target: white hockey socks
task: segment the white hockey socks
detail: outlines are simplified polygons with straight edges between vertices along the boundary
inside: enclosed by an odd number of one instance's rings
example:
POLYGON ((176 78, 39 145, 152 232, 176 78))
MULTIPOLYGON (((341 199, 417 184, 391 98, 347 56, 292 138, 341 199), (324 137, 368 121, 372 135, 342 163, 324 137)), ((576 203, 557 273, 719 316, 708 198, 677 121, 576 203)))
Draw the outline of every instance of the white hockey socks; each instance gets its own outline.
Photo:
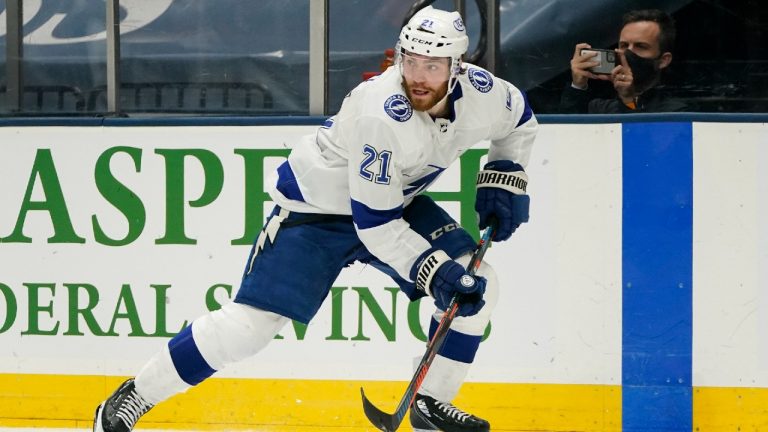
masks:
POLYGON ((194 321, 191 326, 172 339, 162 350, 149 360, 135 378, 136 389, 141 396, 152 404, 156 404, 199 383, 215 372, 230 364, 254 355, 268 344, 289 319, 279 315, 249 306, 233 302, 194 321))
MULTIPOLYGON (((498 300, 498 280, 495 272, 487 263, 483 262, 476 274, 487 279, 486 291, 483 298, 486 302, 485 306, 475 315, 467 317, 457 317, 453 320, 445 343, 450 343, 451 339, 461 344, 466 343, 466 347, 449 347, 443 346, 440 353, 450 353, 451 358, 439 354, 435 356, 419 392, 442 402, 450 402, 454 399, 466 377, 478 348, 477 342, 473 345, 470 339, 482 337, 498 300), (452 337, 450 333, 458 333, 452 337)), ((443 311, 437 310, 433 315, 433 326, 442 319, 443 311)), ((469 260, 469 256, 464 256, 456 260, 466 266, 469 260)), ((420 358, 416 360, 415 365, 419 362, 420 358)))

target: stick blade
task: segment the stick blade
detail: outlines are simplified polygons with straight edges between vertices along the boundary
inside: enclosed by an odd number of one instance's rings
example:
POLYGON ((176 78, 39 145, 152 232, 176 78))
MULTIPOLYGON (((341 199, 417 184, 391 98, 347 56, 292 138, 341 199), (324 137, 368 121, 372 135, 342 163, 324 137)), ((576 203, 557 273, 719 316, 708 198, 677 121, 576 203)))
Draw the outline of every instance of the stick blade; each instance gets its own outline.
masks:
POLYGON ((365 396, 363 388, 361 386, 361 392, 364 411, 366 416, 375 427, 385 432, 395 432, 399 426, 400 422, 396 419, 394 415, 387 414, 376 407, 365 396))

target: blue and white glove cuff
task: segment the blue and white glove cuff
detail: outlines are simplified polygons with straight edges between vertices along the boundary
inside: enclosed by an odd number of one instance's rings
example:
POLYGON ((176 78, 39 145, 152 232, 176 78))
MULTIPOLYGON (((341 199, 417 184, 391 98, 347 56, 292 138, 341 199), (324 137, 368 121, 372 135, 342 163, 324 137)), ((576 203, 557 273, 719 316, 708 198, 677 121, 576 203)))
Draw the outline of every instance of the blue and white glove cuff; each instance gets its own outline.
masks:
POLYGON ((528 175, 523 171, 506 172, 491 170, 482 170, 478 172, 477 181, 477 188, 488 187, 494 187, 506 190, 517 195, 527 195, 528 175))
POLYGON ((417 261, 415 268, 418 270, 415 276, 415 282, 416 288, 430 296, 433 296, 430 288, 432 281, 438 270, 444 263, 452 260, 443 250, 437 249, 429 250, 417 261))

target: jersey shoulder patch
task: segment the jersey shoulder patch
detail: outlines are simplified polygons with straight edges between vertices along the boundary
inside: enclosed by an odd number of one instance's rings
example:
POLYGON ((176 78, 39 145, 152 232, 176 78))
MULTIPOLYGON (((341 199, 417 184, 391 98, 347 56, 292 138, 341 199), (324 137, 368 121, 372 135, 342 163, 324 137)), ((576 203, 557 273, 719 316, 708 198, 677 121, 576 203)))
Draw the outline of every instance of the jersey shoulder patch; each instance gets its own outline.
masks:
POLYGON ((413 109, 408 99, 403 94, 395 94, 386 99, 384 106, 384 110, 389 117, 399 122, 404 122, 410 119, 413 113, 413 109))
POLYGON ((473 87, 482 93, 487 93, 492 89, 493 85, 493 78, 490 72, 477 68, 468 68, 467 75, 469 80, 473 87))

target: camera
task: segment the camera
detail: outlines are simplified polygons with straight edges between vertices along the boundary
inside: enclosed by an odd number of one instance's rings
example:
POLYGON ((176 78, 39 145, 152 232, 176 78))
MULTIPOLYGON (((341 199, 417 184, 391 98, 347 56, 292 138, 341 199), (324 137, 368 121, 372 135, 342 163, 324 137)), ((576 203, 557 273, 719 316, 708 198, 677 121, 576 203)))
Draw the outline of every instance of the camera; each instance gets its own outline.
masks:
POLYGON ((615 51, 606 49, 585 49, 580 50, 581 55, 592 53, 598 53, 594 60, 599 61, 600 64, 589 69, 592 72, 598 74, 610 74, 616 65, 617 60, 615 51))

